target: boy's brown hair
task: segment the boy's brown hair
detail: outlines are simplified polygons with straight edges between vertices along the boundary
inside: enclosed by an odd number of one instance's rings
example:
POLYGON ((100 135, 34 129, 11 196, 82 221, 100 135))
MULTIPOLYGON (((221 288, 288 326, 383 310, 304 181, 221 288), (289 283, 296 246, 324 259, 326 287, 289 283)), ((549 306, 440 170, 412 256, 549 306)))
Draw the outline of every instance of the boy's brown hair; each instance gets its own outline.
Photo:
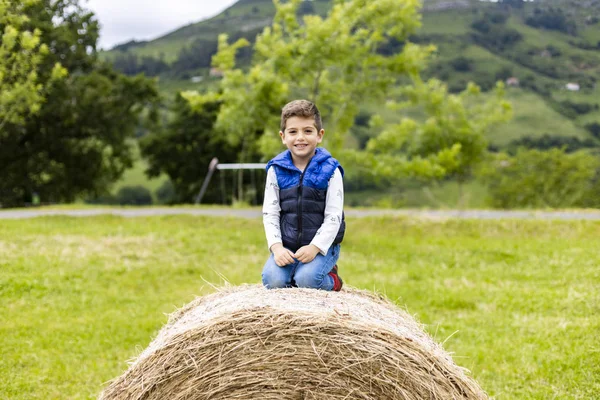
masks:
POLYGON ((320 113, 318 109, 315 104, 309 101, 305 100, 295 100, 283 106, 281 117, 281 131, 284 132, 286 127, 286 123, 289 118, 294 117, 313 118, 315 122, 315 126, 318 131, 322 131, 322 122, 320 113))

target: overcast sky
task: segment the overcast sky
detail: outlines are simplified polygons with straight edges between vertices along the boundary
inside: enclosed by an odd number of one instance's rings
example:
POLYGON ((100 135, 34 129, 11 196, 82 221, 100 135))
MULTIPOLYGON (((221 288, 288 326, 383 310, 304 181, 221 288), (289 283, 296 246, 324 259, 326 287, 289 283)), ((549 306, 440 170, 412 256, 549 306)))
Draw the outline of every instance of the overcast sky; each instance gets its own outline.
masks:
POLYGON ((99 42, 99 48, 107 49, 117 44, 123 43, 133 39, 140 40, 154 39, 185 25, 212 17, 234 4, 238 0, 103 0, 84 0, 79 3, 94 12, 101 25, 101 32, 99 42))

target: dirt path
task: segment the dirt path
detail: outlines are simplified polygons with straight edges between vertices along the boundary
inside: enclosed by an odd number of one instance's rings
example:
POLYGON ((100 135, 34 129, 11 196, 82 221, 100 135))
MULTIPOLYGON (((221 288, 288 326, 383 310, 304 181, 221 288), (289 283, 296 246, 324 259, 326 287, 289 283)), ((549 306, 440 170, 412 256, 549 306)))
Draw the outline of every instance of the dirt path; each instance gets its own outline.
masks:
MULTIPOLYGON (((600 211, 510 211, 488 210, 393 210, 371 209, 352 209, 346 211, 346 217, 362 217, 388 215, 405 216, 439 219, 451 218, 468 219, 531 219, 554 220, 600 220, 600 211)), ((109 214, 126 217, 138 217, 176 215, 191 215, 226 216, 248 218, 260 218, 261 214, 260 209, 205 208, 99 208, 97 209, 65 210, 39 209, 22 209, 0 210, 0 219, 20 219, 59 215, 63 216, 84 217, 109 214)))

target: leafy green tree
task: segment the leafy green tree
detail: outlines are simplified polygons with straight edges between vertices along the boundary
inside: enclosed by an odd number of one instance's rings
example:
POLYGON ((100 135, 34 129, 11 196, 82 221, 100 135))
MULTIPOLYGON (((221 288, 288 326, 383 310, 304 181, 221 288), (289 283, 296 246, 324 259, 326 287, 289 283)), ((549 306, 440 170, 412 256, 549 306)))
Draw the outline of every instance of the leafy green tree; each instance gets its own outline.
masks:
POLYGON ((511 108, 504 100, 503 84, 499 83, 494 98, 482 101, 479 89, 475 84, 470 84, 464 91, 457 95, 449 95, 445 84, 436 80, 425 82, 416 79, 414 85, 404 88, 402 95, 404 102, 389 102, 388 106, 400 112, 407 109, 427 117, 423 120, 406 117, 401 123, 386 126, 381 133, 369 141, 365 152, 353 152, 353 164, 367 167, 365 171, 375 177, 384 178, 391 181, 408 177, 436 180, 451 176, 462 183, 472 176, 473 171, 484 159, 488 145, 485 135, 490 126, 505 120, 510 116, 511 108))
POLYGON ((266 140, 262 142, 263 152, 270 154, 277 150, 271 144, 276 130, 279 111, 285 102, 296 97, 304 97, 318 103, 327 124, 326 144, 330 147, 341 147, 343 137, 350 129, 359 110, 358 105, 366 100, 384 100, 391 88, 395 87, 399 76, 420 70, 430 50, 406 43, 401 53, 387 56, 378 53, 378 49, 393 39, 403 42, 420 24, 419 1, 409 0, 399 3, 393 0, 356 0, 336 3, 325 19, 315 15, 305 15, 301 24, 296 17, 301 0, 294 0, 285 3, 275 0, 276 14, 272 26, 266 28, 255 40, 253 66, 246 71, 236 67, 235 54, 249 43, 244 39, 228 45, 226 35, 219 37, 219 52, 213 59, 213 65, 224 71, 220 94, 200 95, 196 93, 184 94, 195 106, 218 98, 222 103, 216 127, 227 133, 228 139, 233 142, 253 142, 252 131, 267 132, 266 140))
POLYGON ((466 176, 474 163, 482 159, 486 146, 483 135, 490 124, 504 119, 510 114, 510 108, 502 99, 502 87, 498 87, 497 96, 489 102, 482 101, 477 87, 473 85, 461 95, 448 95, 446 87, 438 81, 422 82, 420 76, 434 47, 422 47, 409 42, 408 38, 420 25, 419 0, 353 0, 336 2, 326 18, 313 15, 303 17, 302 24, 296 17, 300 0, 293 0, 285 3, 275 0, 276 15, 272 26, 265 29, 255 40, 253 65, 247 70, 236 68, 235 53, 249 43, 242 40, 229 45, 226 35, 219 38, 219 51, 213 59, 213 65, 224 71, 219 93, 200 94, 192 92, 183 94, 195 108, 216 99, 222 103, 216 125, 232 143, 242 143, 241 161, 247 160, 246 149, 253 148, 258 132, 261 152, 269 158, 282 148, 275 138, 280 110, 284 103, 294 98, 307 98, 319 104, 326 124, 325 146, 333 150, 351 166, 362 165, 367 172, 383 177, 404 176, 419 176, 431 179, 451 174, 466 176), (346 134, 352 127, 363 103, 384 104, 394 97, 399 87, 403 87, 400 104, 421 108, 423 119, 406 119, 400 124, 384 129, 381 137, 374 139, 367 152, 340 151, 346 134), (379 51, 393 43, 402 43, 397 54, 379 51), (382 145, 389 140, 395 142, 397 146, 382 145))
MULTIPOLYGON (((205 103, 202 108, 192 109, 187 101, 181 96, 177 95, 172 108, 172 116, 166 126, 147 135, 141 142, 141 152, 148 162, 147 174, 151 177, 157 177, 163 173, 167 175, 172 183, 175 193, 171 201, 179 203, 188 203, 193 201, 199 190, 203 180, 208 171, 208 166, 212 158, 216 157, 222 162, 234 161, 238 153, 239 149, 225 141, 222 136, 214 127, 219 107, 219 103, 205 103)), ((212 184, 205 197, 206 202, 219 202, 220 198, 219 185, 212 184)))
POLYGON ((6 123, 21 124, 27 116, 38 112, 44 100, 45 93, 53 82, 65 76, 66 70, 56 63, 51 73, 51 79, 43 83, 38 74, 37 69, 49 51, 49 47, 41 42, 41 31, 37 29, 28 29, 29 18, 20 10, 39 2, 35 0, 0 0, 0 132, 6 123))
POLYGON ((41 0, 24 3, 20 12, 27 17, 22 26, 23 31, 39 32, 40 46, 45 45, 49 50, 33 72, 41 86, 47 88, 45 99, 36 114, 19 121, 6 122, 0 131, 0 201, 3 206, 23 204, 33 192, 38 193, 42 202, 72 201, 79 196, 93 196, 105 192, 132 164, 133 150, 127 140, 139 128, 141 115, 150 106, 150 117, 158 98, 155 82, 142 77, 129 78, 114 71, 109 65, 98 62, 95 46, 98 38, 98 23, 93 14, 83 9, 76 0, 41 0), (58 61, 68 72, 68 76, 49 84, 55 74, 58 61))

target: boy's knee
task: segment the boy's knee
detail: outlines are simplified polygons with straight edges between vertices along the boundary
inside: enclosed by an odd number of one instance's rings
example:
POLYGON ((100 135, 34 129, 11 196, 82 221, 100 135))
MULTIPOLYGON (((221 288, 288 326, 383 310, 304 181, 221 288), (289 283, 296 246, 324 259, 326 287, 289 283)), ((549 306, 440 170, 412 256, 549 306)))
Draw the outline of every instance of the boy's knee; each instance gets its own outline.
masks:
POLYGON ((278 276, 276 276, 263 272, 262 277, 262 282, 264 286, 268 289, 284 288, 288 286, 288 284, 282 277, 278 276))
POLYGON ((301 272, 295 275, 294 279, 298 287, 303 288, 307 288, 320 289, 323 283, 324 275, 313 273, 301 272))

